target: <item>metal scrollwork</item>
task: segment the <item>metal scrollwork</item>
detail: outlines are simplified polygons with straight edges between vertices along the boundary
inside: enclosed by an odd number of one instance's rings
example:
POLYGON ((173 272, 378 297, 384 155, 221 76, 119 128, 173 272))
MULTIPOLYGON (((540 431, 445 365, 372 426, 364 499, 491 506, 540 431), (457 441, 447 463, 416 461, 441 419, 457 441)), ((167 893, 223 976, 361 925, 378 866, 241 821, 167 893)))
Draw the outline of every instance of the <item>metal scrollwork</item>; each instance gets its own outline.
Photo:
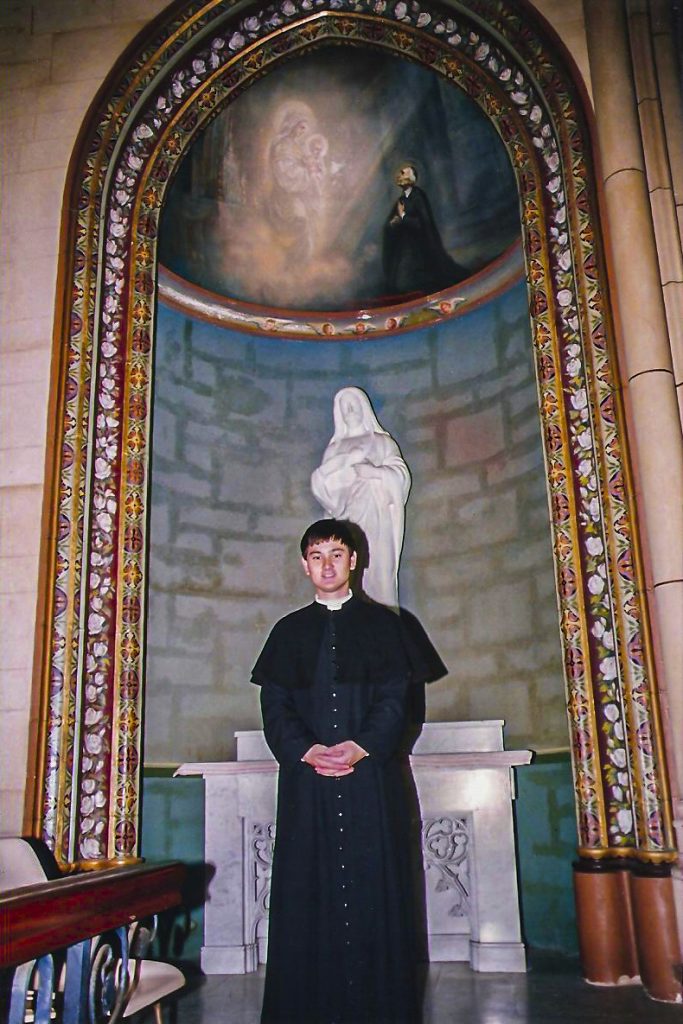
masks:
POLYGON ((95 947, 91 962, 88 993, 89 1024, 111 1024, 120 1019, 124 1008, 129 983, 128 968, 128 928, 121 927, 112 932, 100 937, 95 947))
POLYGON ((468 917, 470 910, 470 890, 468 857, 470 842, 470 831, 468 817, 453 817, 446 815, 435 818, 424 819, 422 827, 422 845, 426 869, 436 871, 438 875, 435 887, 437 893, 448 893, 456 899, 447 913, 452 917, 468 917))
POLYGON ((23 1024, 25 1020, 50 1021, 55 997, 55 964, 53 954, 48 954, 36 960, 32 960, 16 968, 12 981, 8 1024, 23 1024))
POLYGON ((13 972, 8 1024, 24 1024, 29 1021, 39 1024, 48 1024, 56 1020, 68 1024, 115 1024, 121 1017, 126 1004, 129 987, 129 926, 123 926, 93 939, 87 939, 61 951, 50 953, 20 965, 13 972))

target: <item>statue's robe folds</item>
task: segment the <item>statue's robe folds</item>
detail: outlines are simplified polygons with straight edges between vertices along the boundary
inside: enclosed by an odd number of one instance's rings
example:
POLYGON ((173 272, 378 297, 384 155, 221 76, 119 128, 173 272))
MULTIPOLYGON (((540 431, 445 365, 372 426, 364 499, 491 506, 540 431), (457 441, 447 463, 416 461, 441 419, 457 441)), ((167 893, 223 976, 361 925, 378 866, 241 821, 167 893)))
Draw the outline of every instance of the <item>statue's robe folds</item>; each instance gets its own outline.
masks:
MULTIPOLYGON (((312 492, 330 517, 347 519, 360 528, 367 541, 369 549, 369 562, 363 578, 363 589, 372 600, 394 608, 398 606, 398 571, 404 532, 404 508, 411 485, 410 473, 395 441, 386 433, 368 427, 360 435, 353 434, 331 441, 326 448, 321 466, 314 471, 311 477, 312 492), (350 453, 359 450, 363 453, 363 462, 371 464, 374 479, 358 477, 350 453), (337 466, 329 473, 329 465, 337 466)), ((349 388, 343 391, 358 390, 349 388)))
POLYGON ((275 625, 255 666, 252 678, 260 686, 265 737, 280 766, 276 834, 271 889, 268 952, 262 1024, 411 1024, 420 1020, 415 981, 414 903, 411 892, 408 803, 400 747, 406 724, 406 701, 412 673, 398 617, 385 608, 352 598, 335 612, 316 602, 287 616, 275 625), (353 738, 370 755, 356 764, 353 774, 338 778, 321 777, 301 759, 316 741, 327 745, 353 738))

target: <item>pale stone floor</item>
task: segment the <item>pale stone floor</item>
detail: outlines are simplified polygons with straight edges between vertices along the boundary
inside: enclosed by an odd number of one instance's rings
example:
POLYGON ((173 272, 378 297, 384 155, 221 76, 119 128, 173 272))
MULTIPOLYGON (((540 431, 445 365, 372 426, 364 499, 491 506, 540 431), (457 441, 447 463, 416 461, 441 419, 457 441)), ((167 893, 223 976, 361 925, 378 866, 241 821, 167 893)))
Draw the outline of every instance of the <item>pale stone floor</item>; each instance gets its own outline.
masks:
MULTIPOLYGON (((466 964, 431 964, 428 970, 424 1007, 424 1024, 580 1024, 683 1024, 683 1006, 658 1003, 647 998, 640 987, 599 988, 588 985, 581 979, 576 961, 559 957, 531 953, 528 974, 485 974, 472 972, 466 964)), ((241 976, 217 976, 189 978, 187 987, 179 996, 175 1009, 166 1009, 164 1019, 183 1024, 258 1024, 263 980, 263 968, 256 974, 241 976)))

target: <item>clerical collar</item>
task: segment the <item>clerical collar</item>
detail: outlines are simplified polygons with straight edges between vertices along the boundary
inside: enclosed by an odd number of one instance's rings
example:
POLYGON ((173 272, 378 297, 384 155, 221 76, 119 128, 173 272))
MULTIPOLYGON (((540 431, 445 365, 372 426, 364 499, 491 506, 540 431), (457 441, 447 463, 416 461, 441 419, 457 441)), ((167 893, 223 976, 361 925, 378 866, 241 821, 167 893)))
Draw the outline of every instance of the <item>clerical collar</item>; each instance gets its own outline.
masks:
POLYGON ((316 593, 315 597, 315 601, 330 611, 337 611, 341 609, 343 605, 349 601, 354 596, 350 589, 348 594, 341 598, 334 598, 329 600, 322 600, 316 593))

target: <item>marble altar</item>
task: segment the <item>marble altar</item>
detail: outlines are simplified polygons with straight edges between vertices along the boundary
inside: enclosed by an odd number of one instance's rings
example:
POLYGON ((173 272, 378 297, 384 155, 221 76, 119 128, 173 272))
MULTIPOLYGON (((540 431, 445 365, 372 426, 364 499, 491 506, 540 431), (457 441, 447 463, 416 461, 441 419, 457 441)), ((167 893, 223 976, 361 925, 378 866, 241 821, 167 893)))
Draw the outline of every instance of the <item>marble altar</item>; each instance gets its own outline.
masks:
MULTIPOLYGON (((502 720, 473 722, 426 723, 410 757, 420 807, 429 957, 431 961, 468 961, 475 971, 521 972, 526 969, 525 949, 521 938, 512 805, 515 795, 514 769, 531 762, 531 750, 504 751, 502 720)), ((237 731, 237 760, 228 762, 185 763, 179 767, 175 775, 201 775, 205 782, 205 859, 216 868, 205 910, 205 937, 200 961, 206 974, 251 973, 265 960, 269 887, 275 816, 277 768, 261 731, 237 731)))

